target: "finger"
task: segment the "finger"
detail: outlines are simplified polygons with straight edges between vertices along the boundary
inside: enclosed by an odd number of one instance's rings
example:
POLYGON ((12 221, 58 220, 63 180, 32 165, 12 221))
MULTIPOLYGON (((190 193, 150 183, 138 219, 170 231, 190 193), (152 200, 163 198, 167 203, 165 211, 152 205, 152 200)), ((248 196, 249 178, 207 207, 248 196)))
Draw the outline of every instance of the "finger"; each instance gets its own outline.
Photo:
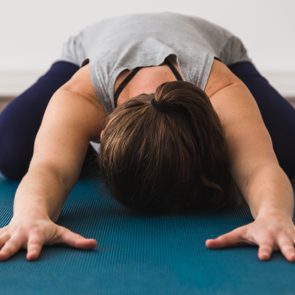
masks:
POLYGON ((7 241, 8 239, 9 241, 10 236, 8 234, 4 234, 0 236, 0 248, 4 247, 3 246, 7 241))
POLYGON ((3 226, 5 227, 1 227, 0 230, 0 234, 4 233, 7 229, 7 226, 3 226))
POLYGON ((278 245, 282 253, 289 262, 295 261, 295 251, 293 243, 291 239, 286 236, 280 236, 277 240, 278 245))
MULTIPOLYGON (((220 248, 227 247, 247 242, 247 241, 244 237, 245 235, 246 228, 244 227, 240 227, 236 229, 235 229, 230 232, 220 236, 215 239, 210 239, 206 240, 206 246, 209 248, 220 248)), ((249 241, 248 241, 249 244, 251 242, 249 241)))
POLYGON ((59 231, 58 236, 59 234, 59 240, 58 238, 57 243, 61 243, 66 244, 70 246, 75 248, 86 249, 91 249, 95 248, 97 244, 95 239, 88 239, 63 227, 59 227, 59 231))
POLYGON ((266 260, 270 259, 272 252, 274 247, 273 242, 268 241, 264 241, 259 244, 258 254, 258 258, 261 260, 266 260))
POLYGON ((0 261, 6 260, 7 259, 12 256, 21 249, 21 248, 23 244, 23 239, 18 236, 17 236, 9 239, 5 244, 0 251, 0 261))
POLYGON ((41 233, 36 230, 35 230, 31 232, 28 240, 27 249, 27 254, 26 258, 29 260, 36 260, 40 255, 44 242, 44 237, 41 233))

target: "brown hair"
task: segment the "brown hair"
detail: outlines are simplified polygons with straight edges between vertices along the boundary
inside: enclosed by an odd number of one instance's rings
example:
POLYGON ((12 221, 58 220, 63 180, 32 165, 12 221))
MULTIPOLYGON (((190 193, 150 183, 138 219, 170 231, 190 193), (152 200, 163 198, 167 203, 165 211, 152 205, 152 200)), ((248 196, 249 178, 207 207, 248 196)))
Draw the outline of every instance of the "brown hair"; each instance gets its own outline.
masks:
POLYGON ((102 177, 109 188, 113 197, 126 207, 134 211, 153 214, 182 213, 196 211, 200 209, 220 209, 234 206, 238 204, 237 188, 230 173, 228 152, 222 127, 220 121, 207 96, 203 91, 191 83, 183 81, 165 82, 157 88, 155 94, 142 94, 117 107, 109 116, 101 141, 101 147, 99 157, 99 164, 102 177))

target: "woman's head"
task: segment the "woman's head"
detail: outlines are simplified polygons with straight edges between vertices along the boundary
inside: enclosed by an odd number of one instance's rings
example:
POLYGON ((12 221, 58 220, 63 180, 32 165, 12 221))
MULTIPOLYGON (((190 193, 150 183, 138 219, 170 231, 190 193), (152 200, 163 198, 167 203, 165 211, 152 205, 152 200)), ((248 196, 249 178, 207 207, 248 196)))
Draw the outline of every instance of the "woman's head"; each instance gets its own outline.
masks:
POLYGON ((135 211, 149 213, 158 213, 189 212, 204 208, 218 209, 228 205, 234 204, 234 184, 230 174, 228 154, 222 127, 218 117, 205 93, 191 83, 182 81, 165 82, 157 88, 155 94, 142 94, 117 107, 110 115, 101 140, 101 146, 99 158, 101 173, 113 196, 124 206, 135 211))

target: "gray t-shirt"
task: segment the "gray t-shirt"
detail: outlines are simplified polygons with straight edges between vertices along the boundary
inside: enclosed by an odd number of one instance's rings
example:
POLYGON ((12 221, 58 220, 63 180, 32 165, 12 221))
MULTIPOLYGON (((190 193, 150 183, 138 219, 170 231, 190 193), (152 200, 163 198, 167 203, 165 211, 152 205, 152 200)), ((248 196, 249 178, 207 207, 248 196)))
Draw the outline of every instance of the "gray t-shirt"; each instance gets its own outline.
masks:
POLYGON ((61 59, 80 65, 86 58, 90 59, 91 78, 97 94, 107 113, 111 113, 114 108, 114 86, 116 79, 121 72, 127 69, 131 70, 139 66, 154 66, 162 64, 167 56, 177 62, 185 80, 195 84, 204 91, 212 65, 215 56, 227 65, 242 61, 251 61, 241 40, 228 31, 203 19, 197 17, 168 12, 160 13, 132 14, 106 19, 87 27, 75 36, 70 37, 64 45, 61 59))

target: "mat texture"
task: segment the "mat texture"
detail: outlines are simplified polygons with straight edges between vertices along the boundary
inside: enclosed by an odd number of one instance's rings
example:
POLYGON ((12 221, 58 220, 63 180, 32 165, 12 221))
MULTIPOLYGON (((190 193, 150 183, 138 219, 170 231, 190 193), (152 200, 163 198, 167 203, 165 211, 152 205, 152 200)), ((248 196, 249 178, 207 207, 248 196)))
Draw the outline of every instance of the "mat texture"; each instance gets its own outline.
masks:
MULTIPOLYGON (((58 223, 86 236, 98 239, 98 249, 91 251, 85 251, 59 246, 46 247, 38 261, 28 262, 25 258, 25 251, 20 252, 7 262, 0 262, 0 294, 36 294, 40 295, 51 294, 123 294, 207 294, 295 294, 295 265, 286 261, 280 253, 274 253, 270 262, 262 262, 257 259, 257 247, 249 246, 219 250, 208 250, 205 246, 205 240, 223 233, 253 220, 247 208, 219 214, 200 214, 196 216, 166 216, 158 217, 130 215, 113 200, 102 188, 97 178, 79 180, 67 200, 58 223)), ((18 184, 17 182, 0 179, 0 227, 8 223, 12 215, 13 197, 18 184)))

